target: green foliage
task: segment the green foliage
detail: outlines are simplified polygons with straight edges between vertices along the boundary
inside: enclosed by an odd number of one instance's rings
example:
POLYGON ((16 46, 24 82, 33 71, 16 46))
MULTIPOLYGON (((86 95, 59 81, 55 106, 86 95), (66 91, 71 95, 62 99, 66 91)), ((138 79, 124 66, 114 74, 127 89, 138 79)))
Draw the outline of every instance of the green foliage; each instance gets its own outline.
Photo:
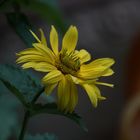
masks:
POLYGON ((58 110, 56 103, 49 103, 44 105, 38 104, 37 104, 34 106, 33 107, 31 111, 31 114, 32 116, 44 113, 50 114, 54 114, 64 116, 72 120, 80 126, 84 131, 88 131, 84 123, 83 122, 82 118, 74 112, 70 114, 68 113, 63 112, 58 110))
POLYGON ((53 134, 49 134, 48 133, 41 135, 39 134, 34 136, 28 135, 25 137, 25 140, 58 140, 57 137, 53 134))
POLYGON ((36 12, 42 16, 42 17, 46 18, 47 22, 48 22, 55 25, 56 26, 60 29, 61 29, 62 32, 65 32, 66 30, 66 24, 63 19, 62 16, 61 12, 59 10, 57 5, 57 1, 55 0, 17 0, 21 6, 25 7, 23 8, 28 8, 28 9, 36 12))
POLYGON ((21 102, 25 105, 26 105, 31 102, 36 94, 37 93, 42 89, 42 87, 40 83, 38 82, 40 81, 35 80, 29 73, 25 72, 25 71, 13 66, 9 65, 0 65, 0 79, 11 92, 18 97, 21 102))
POLYGON ((16 108, 19 102, 6 94, 7 95, 1 95, 0 98, 0 140, 7 140, 13 133, 16 128, 18 123, 17 120, 17 115, 16 108))
MULTIPOLYGON (((14 9, 14 12, 16 13, 11 13, 8 15, 10 19, 10 21, 8 18, 8 21, 16 31, 21 38, 21 36, 23 37, 24 32, 21 34, 19 34, 20 27, 21 28, 25 30, 28 25, 30 28, 27 29, 31 29, 29 22, 27 22, 27 18, 22 14, 20 13, 20 9, 28 9, 29 11, 33 11, 37 13, 42 17, 46 19, 47 22, 54 25, 64 33, 66 30, 66 23, 63 18, 62 14, 59 9, 58 6, 58 1, 56 0, 2 0, 0 3, 0 11, 3 11, 7 13, 12 10, 9 9, 14 9), (15 18, 15 22, 14 20, 15 18), (22 23, 23 21, 23 25, 22 23), (19 27, 16 27, 17 26, 19 27)), ((29 43, 26 38, 26 40, 23 40, 27 42, 24 43, 29 43)), ((29 39, 31 38, 29 34, 28 32, 28 34, 29 38, 29 39)), ((26 30, 25 34, 27 32, 26 30)))
POLYGON ((27 18, 24 14, 20 13, 16 13, 16 12, 14 13, 10 13, 6 14, 8 22, 15 31, 26 45, 29 47, 32 47, 32 43, 36 41, 35 40, 31 33, 30 33, 29 29, 33 30, 33 28, 29 22, 27 18))
POLYGON ((32 102, 34 98, 42 89, 43 88, 39 82, 39 80, 37 81, 34 77, 33 79, 32 75, 16 67, 9 65, 0 65, 0 79, 9 90, 25 105, 30 112, 31 116, 33 116, 42 113, 55 114, 64 116, 72 120, 77 123, 80 127, 86 131, 87 131, 86 127, 84 125, 80 116, 79 116, 75 113, 69 114, 64 113, 66 112, 62 112, 57 109, 57 105, 54 103, 49 103, 44 105, 40 104, 32 104, 32 102), (31 106, 28 106, 29 105, 31 106))

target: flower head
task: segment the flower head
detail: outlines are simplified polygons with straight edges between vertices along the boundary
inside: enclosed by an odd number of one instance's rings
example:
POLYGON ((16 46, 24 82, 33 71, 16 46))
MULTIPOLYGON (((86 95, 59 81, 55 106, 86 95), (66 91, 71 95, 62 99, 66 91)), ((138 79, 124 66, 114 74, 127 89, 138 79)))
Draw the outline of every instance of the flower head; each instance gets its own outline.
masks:
POLYGON ((52 92, 55 87, 58 87, 58 108, 63 111, 71 113, 75 108, 77 104, 78 100, 78 96, 77 85, 79 85, 83 87, 87 93, 92 103, 96 108, 98 100, 103 100, 106 98, 100 95, 100 91, 97 85, 113 86, 112 84, 102 83, 97 80, 102 76, 109 76, 114 73, 110 67, 114 64, 114 60, 110 58, 104 58, 96 59, 87 64, 87 63, 91 58, 90 54, 85 50, 83 49, 79 51, 75 49, 77 44, 78 38, 78 32, 76 26, 70 26, 68 30, 64 36, 62 42, 62 47, 60 51, 58 47, 59 45, 58 34, 53 25, 50 33, 50 42, 51 48, 49 48, 46 39, 42 30, 40 28, 41 38, 40 40, 31 30, 32 35, 33 35, 37 42, 33 44, 33 48, 29 48, 22 51, 17 54, 18 58, 16 62, 19 63, 23 63, 22 67, 23 69, 32 68, 37 71, 48 73, 42 78, 42 82, 44 85, 46 94, 48 95, 52 92))

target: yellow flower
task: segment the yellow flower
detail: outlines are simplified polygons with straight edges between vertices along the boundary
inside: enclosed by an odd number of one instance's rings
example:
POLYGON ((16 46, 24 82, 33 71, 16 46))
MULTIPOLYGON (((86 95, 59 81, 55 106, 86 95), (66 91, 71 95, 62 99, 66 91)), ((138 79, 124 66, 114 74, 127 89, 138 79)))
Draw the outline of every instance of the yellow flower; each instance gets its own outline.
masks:
POLYGON ((95 85, 104 85, 112 87, 112 84, 102 83, 97 80, 102 76, 109 76, 114 73, 110 67, 114 64, 114 60, 110 58, 104 58, 96 59, 88 64, 86 62, 90 60, 91 58, 90 54, 85 50, 83 49, 79 51, 75 49, 77 44, 78 38, 78 32, 76 26, 70 26, 68 30, 64 36, 62 42, 62 49, 59 51, 58 45, 59 47, 58 33, 52 25, 50 35, 50 42, 51 48, 49 48, 46 39, 42 30, 40 28, 41 38, 40 40, 31 30, 31 32, 35 39, 36 39, 37 43, 33 43, 33 48, 29 48, 22 51, 17 54, 18 58, 16 62, 19 63, 23 63, 22 67, 23 69, 32 68, 38 71, 42 72, 47 73, 42 79, 42 83, 44 84, 46 93, 48 96, 57 85, 58 87, 58 108, 63 111, 71 113, 75 108, 77 104, 78 100, 77 84, 83 87, 87 93, 92 103, 96 108, 98 100, 104 100, 106 97, 101 96, 99 88, 95 85))

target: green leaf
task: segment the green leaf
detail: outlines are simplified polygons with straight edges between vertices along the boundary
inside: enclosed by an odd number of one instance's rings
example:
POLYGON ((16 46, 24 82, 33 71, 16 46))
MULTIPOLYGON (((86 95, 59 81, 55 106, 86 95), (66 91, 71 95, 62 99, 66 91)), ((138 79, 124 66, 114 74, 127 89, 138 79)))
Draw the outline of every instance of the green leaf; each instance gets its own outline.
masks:
POLYGON ((6 94, 7 95, 1 95, 0 98, 0 140, 7 140, 12 134, 13 136, 13 132, 17 130, 16 129, 18 124, 18 119, 17 115, 18 115, 16 110, 17 106, 19 103, 19 102, 10 96, 6 94))
POLYGON ((29 135, 25 136, 25 140, 58 140, 56 136, 53 134, 49 134, 47 133, 42 135, 38 134, 34 136, 29 135))
POLYGON ((30 33, 29 29, 33 30, 33 28, 31 24, 29 22, 27 18, 24 14, 20 13, 9 13, 7 14, 6 14, 8 22, 11 26, 16 32, 23 41, 28 47, 32 47, 32 43, 36 41, 35 40, 31 33, 30 33))
POLYGON ((38 104, 34 105, 31 111, 31 114, 32 116, 44 113, 51 114, 61 115, 66 117, 72 120, 80 126, 83 130, 87 132, 88 131, 84 123, 83 122, 82 118, 74 112, 70 114, 69 113, 65 113, 61 111, 58 110, 56 103, 49 103, 44 105, 38 104))
POLYGON ((31 102, 37 93, 42 90, 42 87, 39 81, 41 80, 36 81, 34 77, 33 79, 33 76, 25 71, 13 66, 9 65, 0 65, 0 79, 9 90, 25 105, 26 105, 31 102))
POLYGON ((47 23, 48 22, 56 26, 60 29, 61 29, 62 32, 65 32, 66 30, 66 22, 64 22, 62 15, 62 14, 58 8, 57 3, 57 1, 55 0, 27 0, 29 1, 25 0, 18 0, 18 1, 23 7, 36 12, 42 16, 43 17, 47 19, 47 23))

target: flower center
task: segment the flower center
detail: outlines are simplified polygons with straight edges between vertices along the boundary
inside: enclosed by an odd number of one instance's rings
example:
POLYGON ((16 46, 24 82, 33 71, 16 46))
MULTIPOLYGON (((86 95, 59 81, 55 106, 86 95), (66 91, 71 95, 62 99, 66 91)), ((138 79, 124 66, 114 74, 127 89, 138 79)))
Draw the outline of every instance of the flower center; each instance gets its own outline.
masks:
POLYGON ((70 74, 74 75, 80 68, 80 61, 79 57, 76 56, 76 52, 74 51, 70 53, 67 53, 67 51, 64 51, 60 53, 59 58, 59 62, 57 63, 57 67, 60 71, 61 70, 62 73, 66 74, 70 74))

